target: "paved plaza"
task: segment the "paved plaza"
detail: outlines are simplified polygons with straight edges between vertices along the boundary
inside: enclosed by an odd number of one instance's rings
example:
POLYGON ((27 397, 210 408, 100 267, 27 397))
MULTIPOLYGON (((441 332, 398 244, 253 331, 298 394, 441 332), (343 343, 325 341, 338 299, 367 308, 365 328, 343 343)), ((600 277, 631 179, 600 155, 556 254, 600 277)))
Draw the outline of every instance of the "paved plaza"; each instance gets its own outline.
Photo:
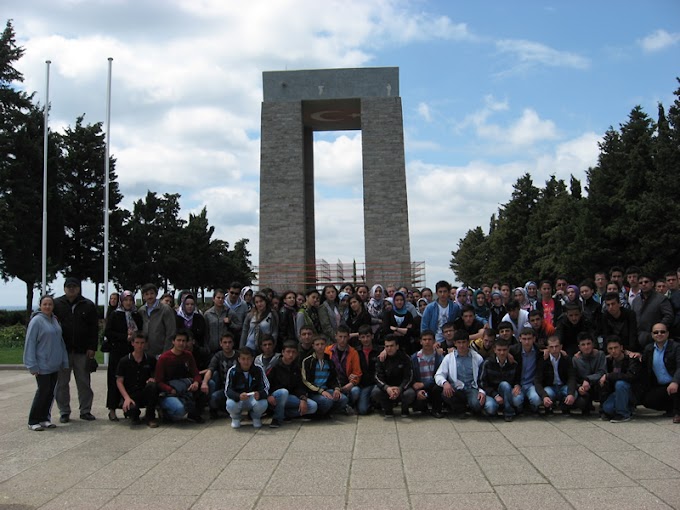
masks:
POLYGON ((241 430, 232 430, 226 418, 204 424, 181 423, 152 429, 107 421, 105 407, 105 372, 101 369, 94 376, 96 422, 80 421, 75 411, 72 422, 44 432, 32 432, 26 428, 28 410, 35 388, 34 379, 24 371, 0 370, 0 509, 114 509, 240 509, 256 508, 295 509, 467 509, 645 509, 680 508, 680 427, 655 413, 642 411, 629 423, 617 424, 579 417, 525 418, 512 422, 421 417, 385 419, 377 415, 359 418, 342 416, 327 422, 294 422, 279 429, 254 430, 246 421, 241 430))

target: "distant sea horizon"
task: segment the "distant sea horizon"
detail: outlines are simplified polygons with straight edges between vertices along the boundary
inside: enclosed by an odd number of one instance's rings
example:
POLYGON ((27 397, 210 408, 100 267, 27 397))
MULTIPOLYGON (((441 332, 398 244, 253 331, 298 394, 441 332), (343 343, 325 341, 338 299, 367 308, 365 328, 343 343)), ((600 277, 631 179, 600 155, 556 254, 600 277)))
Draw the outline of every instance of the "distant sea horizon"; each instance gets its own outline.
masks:
POLYGON ((23 311, 26 309, 25 305, 10 306, 6 305, 0 305, 0 310, 11 311, 23 311))

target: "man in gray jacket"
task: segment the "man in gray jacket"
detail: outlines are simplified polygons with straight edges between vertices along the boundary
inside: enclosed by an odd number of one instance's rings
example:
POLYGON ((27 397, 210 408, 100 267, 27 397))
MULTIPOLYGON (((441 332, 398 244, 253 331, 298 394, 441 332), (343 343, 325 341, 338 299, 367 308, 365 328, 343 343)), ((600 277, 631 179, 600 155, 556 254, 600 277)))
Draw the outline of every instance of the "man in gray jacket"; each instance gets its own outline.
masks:
POLYGON ((157 358, 164 352, 172 348, 172 343, 174 339, 176 330, 176 315, 173 309, 157 300, 158 288, 153 283, 147 283, 141 288, 143 301, 146 303, 139 308, 139 312, 143 320, 143 332, 147 335, 148 343, 148 354, 157 358))
POLYGON ((593 408, 591 403, 595 400, 600 400, 600 386, 599 381, 606 372, 606 357, 603 351, 594 349, 593 335, 588 332, 581 332, 578 337, 578 345, 579 351, 572 359, 575 370, 576 368, 577 388, 577 393, 575 407, 581 409, 583 415, 589 415, 593 408))

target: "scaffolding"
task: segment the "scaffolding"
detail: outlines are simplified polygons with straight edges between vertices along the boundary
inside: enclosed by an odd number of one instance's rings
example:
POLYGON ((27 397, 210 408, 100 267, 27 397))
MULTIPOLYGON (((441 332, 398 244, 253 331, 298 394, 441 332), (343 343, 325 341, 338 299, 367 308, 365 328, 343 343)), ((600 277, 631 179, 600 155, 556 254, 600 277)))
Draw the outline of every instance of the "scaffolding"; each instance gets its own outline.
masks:
POLYGON ((266 266, 255 266, 254 271, 258 278, 251 283, 255 288, 260 288, 259 281, 266 282, 266 286, 280 292, 288 289, 301 291, 312 286, 321 287, 325 285, 334 285, 338 288, 349 283, 353 285, 362 284, 404 285, 411 288, 420 288, 426 285, 426 266, 425 261, 412 261, 406 271, 401 263, 381 262, 360 262, 355 260, 350 263, 345 263, 340 260, 333 264, 324 259, 317 259, 315 264, 306 265, 282 264, 270 264, 266 266), (375 273, 383 274, 383 281, 377 282, 367 282, 367 266, 375 273), (402 281, 403 275, 408 273, 407 282, 402 281))

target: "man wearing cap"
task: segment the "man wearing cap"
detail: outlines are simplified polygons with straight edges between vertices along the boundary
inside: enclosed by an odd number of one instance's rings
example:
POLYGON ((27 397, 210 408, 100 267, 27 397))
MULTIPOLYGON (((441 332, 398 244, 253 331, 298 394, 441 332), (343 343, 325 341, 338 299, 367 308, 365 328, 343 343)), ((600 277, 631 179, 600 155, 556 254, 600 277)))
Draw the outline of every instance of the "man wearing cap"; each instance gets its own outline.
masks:
POLYGON ((157 358, 164 352, 170 350, 176 333, 176 316, 174 310, 157 299, 158 291, 157 287, 151 283, 146 283, 141 290, 144 303, 139 309, 139 312, 142 317, 143 323, 143 332, 147 335, 148 343, 148 354, 157 358))
POLYGON ((88 361, 94 357, 98 344, 98 316, 96 308, 92 301, 82 296, 80 279, 71 276, 66 278, 64 286, 64 295, 54 300, 54 314, 61 324, 63 338, 69 357, 69 368, 64 368, 60 370, 55 391, 55 397, 60 413, 60 423, 66 423, 70 421, 70 386, 71 372, 73 372, 77 387, 79 404, 80 418, 87 421, 96 420, 91 413, 93 397, 88 366, 88 361))

